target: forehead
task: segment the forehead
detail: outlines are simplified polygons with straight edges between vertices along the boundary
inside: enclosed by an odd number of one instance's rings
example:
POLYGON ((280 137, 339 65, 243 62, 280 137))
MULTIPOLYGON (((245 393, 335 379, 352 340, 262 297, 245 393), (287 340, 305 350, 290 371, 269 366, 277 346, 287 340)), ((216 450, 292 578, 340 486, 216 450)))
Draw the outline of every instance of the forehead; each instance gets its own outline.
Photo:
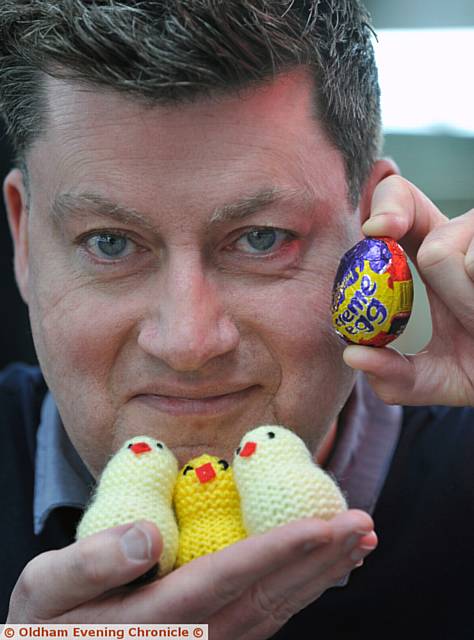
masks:
POLYGON ((316 187, 321 192, 345 191, 345 176, 341 154, 333 148, 314 113, 312 81, 307 74, 299 70, 277 78, 270 84, 224 97, 201 99, 192 104, 172 106, 149 106, 113 91, 47 78, 48 109, 46 130, 32 150, 30 163, 43 189, 48 185, 54 190, 59 185, 68 185, 69 191, 86 186, 90 192, 94 183, 101 188, 104 196, 131 191, 131 185, 140 192, 142 201, 151 190, 162 199, 163 203, 201 193, 208 198, 235 184, 238 192, 244 180, 248 187, 279 184, 283 187, 316 187))

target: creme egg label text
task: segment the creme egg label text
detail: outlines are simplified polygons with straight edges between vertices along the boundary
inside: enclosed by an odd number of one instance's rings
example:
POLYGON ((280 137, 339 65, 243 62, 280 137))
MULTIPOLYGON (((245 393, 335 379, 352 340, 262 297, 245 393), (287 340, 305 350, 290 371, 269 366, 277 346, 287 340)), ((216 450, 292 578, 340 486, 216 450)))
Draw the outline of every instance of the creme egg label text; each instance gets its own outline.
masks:
POLYGON ((376 330, 376 325, 381 326, 387 319, 388 315, 388 311, 384 304, 378 299, 374 297, 377 291, 377 285, 368 275, 364 275, 361 280, 360 287, 351 298, 346 309, 335 317, 335 324, 339 327, 343 328, 348 333, 354 335, 362 332, 367 333, 372 333, 376 330))

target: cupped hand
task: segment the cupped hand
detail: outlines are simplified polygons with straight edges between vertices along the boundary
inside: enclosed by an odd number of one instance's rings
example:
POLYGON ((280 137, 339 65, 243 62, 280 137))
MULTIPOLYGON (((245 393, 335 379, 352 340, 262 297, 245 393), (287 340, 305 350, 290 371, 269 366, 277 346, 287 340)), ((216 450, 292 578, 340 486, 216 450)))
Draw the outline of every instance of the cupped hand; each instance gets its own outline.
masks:
POLYGON ((293 615, 310 603, 361 563, 363 558, 376 547, 377 541, 371 517, 362 511, 348 510, 327 522, 312 518, 297 521, 274 529, 264 534, 247 538, 216 553, 201 557, 155 581, 141 586, 125 586, 155 565, 162 549, 160 533, 153 524, 145 521, 109 529, 80 540, 65 548, 39 555, 30 562, 21 575, 12 594, 8 623, 150 623, 209 623, 210 638, 231 638, 235 640, 262 640, 271 636, 293 615))
POLYGON ((405 355, 390 347, 379 348, 351 345, 344 351, 344 360, 349 366, 366 372, 370 383, 377 394, 385 403, 411 405, 442 404, 452 406, 474 406, 474 210, 450 220, 415 186, 400 176, 390 176, 379 183, 374 192, 370 217, 361 228, 367 236, 389 236, 398 241, 410 257, 426 287, 432 320, 432 335, 427 345, 418 353, 405 355))

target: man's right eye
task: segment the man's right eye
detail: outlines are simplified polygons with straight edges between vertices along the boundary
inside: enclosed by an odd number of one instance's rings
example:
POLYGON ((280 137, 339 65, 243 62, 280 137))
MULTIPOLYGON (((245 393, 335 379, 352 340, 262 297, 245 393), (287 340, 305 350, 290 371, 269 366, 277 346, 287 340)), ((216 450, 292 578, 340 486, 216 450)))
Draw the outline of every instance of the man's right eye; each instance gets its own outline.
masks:
POLYGON ((112 233, 101 233, 89 237, 86 241, 86 248, 90 251, 97 257, 105 260, 110 259, 110 260, 124 258, 132 254, 136 249, 136 244, 126 236, 112 233))

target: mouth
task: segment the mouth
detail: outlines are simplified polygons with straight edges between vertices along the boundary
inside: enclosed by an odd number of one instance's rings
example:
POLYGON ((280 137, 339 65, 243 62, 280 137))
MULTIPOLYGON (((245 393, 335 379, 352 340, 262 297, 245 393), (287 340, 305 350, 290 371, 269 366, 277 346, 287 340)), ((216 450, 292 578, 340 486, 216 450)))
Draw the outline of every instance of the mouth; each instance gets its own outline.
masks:
POLYGON ((258 390, 258 385, 254 385, 235 391, 214 395, 210 395, 193 397, 195 394, 183 395, 164 395, 152 393, 146 393, 135 396, 135 399, 160 412, 175 416, 197 415, 206 416, 213 416, 227 413, 235 408, 239 406, 258 390))

